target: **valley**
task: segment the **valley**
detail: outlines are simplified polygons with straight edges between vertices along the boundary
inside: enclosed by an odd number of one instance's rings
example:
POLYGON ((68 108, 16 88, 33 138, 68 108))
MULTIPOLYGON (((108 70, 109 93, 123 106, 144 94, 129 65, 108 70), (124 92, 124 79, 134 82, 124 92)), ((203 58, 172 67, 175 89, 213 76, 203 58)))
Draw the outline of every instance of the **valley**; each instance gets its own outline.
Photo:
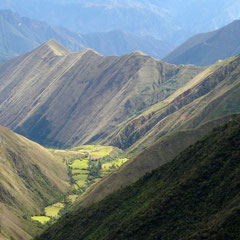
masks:
POLYGON ((109 0, 75 1, 58 0, 13 1, 2 0, 0 6, 0 240, 142 240, 238 240, 240 235, 240 177, 240 55, 239 28, 240 5, 237 1, 195 0, 144 1, 109 0))
POLYGON ((81 195, 87 191, 89 187, 103 178, 108 175, 115 171, 128 161, 128 158, 120 156, 123 154, 121 150, 117 148, 109 146, 91 145, 84 145, 70 149, 63 150, 53 149, 48 149, 59 161, 64 162, 67 166, 71 185, 68 191, 65 195, 60 202, 54 203, 44 208, 41 215, 31 217, 32 220, 40 222, 41 224, 52 223, 68 210, 77 200, 81 195))

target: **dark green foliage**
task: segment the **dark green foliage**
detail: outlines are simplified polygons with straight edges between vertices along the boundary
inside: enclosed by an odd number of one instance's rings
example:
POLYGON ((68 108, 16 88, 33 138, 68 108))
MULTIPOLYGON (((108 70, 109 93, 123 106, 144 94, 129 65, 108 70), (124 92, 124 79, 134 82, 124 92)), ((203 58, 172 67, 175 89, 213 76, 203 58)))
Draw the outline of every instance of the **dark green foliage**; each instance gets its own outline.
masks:
POLYGON ((171 162, 148 174, 135 183, 119 190, 110 195, 102 201, 67 215, 61 219, 40 236, 37 240, 54 239, 62 240, 79 239, 103 240, 112 239, 163 239, 181 240, 194 239, 222 239, 235 240, 240 239, 240 129, 240 123, 232 121, 222 127, 214 129, 209 135, 184 151, 171 162))

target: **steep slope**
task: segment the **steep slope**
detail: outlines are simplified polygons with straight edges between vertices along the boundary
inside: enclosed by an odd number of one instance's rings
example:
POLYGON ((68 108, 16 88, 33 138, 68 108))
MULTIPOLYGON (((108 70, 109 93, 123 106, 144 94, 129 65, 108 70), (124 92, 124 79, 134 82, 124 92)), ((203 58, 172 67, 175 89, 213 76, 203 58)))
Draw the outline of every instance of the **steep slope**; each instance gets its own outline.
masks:
POLYGON ((132 183, 136 181, 145 174, 157 168, 166 163, 171 161, 181 152, 186 148, 200 139, 214 128, 235 117, 233 115, 229 115, 224 117, 210 121, 206 123, 195 129, 181 130, 165 136, 161 138, 155 143, 151 146, 130 160, 121 168, 113 174, 111 174, 88 190, 79 200, 79 204, 86 206, 97 201, 101 200, 109 194, 122 187, 132 183))
POLYGON ((67 215, 36 239, 56 239, 60 240, 75 239, 105 239, 168 239, 172 240, 189 239, 225 239, 234 240, 239 239, 240 229, 240 204, 239 186, 240 174, 240 122, 232 122, 215 129, 207 136, 185 150, 171 162, 148 174, 135 183, 113 193, 103 200, 87 208, 76 211, 67 215))
POLYGON ((0 239, 31 239, 34 234, 38 231, 38 226, 30 220, 30 216, 33 215, 40 214, 43 207, 60 197, 63 193, 67 191, 69 186, 69 178, 67 174, 67 168, 65 164, 57 160, 50 152, 39 145, 21 136, 14 133, 8 129, 0 127, 0 205, 0 224, 1 228, 0 239))
POLYGON ((149 106, 164 99, 199 73, 203 69, 191 65, 187 66, 181 66, 171 65, 152 58, 138 51, 131 54, 122 56, 104 57, 90 49, 77 53, 72 53, 55 41, 51 40, 30 53, 12 60, 0 66, 0 124, 8 127, 41 144, 58 146, 69 145, 76 145, 94 141, 108 134, 120 123, 149 106))
POLYGON ((159 139, 159 138, 176 130, 194 128, 212 119, 229 114, 240 112, 240 100, 239 96, 240 92, 240 56, 238 56, 211 66, 195 77, 192 81, 188 82, 185 86, 174 93, 166 99, 156 104, 135 118, 127 120, 124 125, 120 125, 116 131, 101 142, 103 143, 117 146, 130 152, 149 146, 159 139))
POLYGON ((39 21, 24 17, 21 17, 17 14, 9 10, 0 10, 0 53, 1 57, 0 61, 2 62, 7 59, 32 50, 50 39, 55 39, 73 51, 78 51, 87 48, 91 48, 95 49, 104 55, 123 55, 137 50, 141 50, 154 57, 161 58, 167 54, 173 49, 170 45, 151 37, 143 37, 121 31, 114 31, 101 33, 79 34, 71 32, 61 27, 53 27, 44 22, 39 21))
POLYGON ((232 23, 213 32, 199 34, 194 36, 185 42, 168 55, 164 60, 170 63, 179 64, 192 64, 202 66, 204 66, 212 64, 219 60, 225 59, 240 54, 240 42, 239 38, 240 28, 240 20, 237 20, 232 23))

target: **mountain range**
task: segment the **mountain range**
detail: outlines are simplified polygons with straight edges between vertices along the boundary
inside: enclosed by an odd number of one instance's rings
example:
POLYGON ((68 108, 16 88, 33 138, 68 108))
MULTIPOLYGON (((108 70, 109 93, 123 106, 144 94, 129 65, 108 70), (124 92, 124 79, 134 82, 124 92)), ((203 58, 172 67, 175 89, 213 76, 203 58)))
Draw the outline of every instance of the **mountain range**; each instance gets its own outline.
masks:
POLYGON ((55 39, 73 51, 78 51, 87 48, 92 48, 104 55, 123 55, 137 50, 141 50, 154 57, 161 58, 171 51, 172 47, 168 44, 156 39, 152 37, 140 37, 130 33, 115 30, 113 31, 101 33, 102 32, 88 34, 82 35, 84 34, 75 33, 61 27, 53 27, 44 22, 25 17, 21 17, 17 14, 9 10, 0 10, 0 54, 1 58, 0 61, 2 62, 12 57, 17 56, 32 50, 50 39, 55 39))
POLYGON ((189 0, 185 1, 179 0, 171 0, 167 1, 161 0, 136 0, 132 1, 120 0, 102 0, 104 1, 94 0, 85 1, 79 0, 70 1, 44 0, 2 0, 0 4, 0 9, 11 9, 19 13, 24 16, 49 22, 54 26, 62 26, 72 31, 79 33, 86 33, 111 31, 118 29, 126 32, 130 32, 139 36, 144 35, 149 35, 175 46, 178 45, 191 36, 198 33, 216 30, 216 29, 232 22, 240 17, 240 6, 238 1, 232 0, 224 1, 226 0, 189 0))
POLYGON ((31 52, 0 65, 0 109, 1 113, 0 123, 35 141, 48 146, 70 146, 93 142, 106 136, 120 124, 137 114, 144 109, 166 98, 189 81, 203 69, 193 66, 178 66, 165 63, 150 57, 138 51, 124 56, 105 57, 90 49, 75 53, 68 50, 54 40, 51 40, 31 52))
POLYGON ((164 60, 170 63, 179 64, 192 64, 201 66, 205 66, 213 64, 219 60, 223 60, 230 57, 240 54, 240 42, 239 38, 240 26, 240 20, 236 20, 230 24, 219 29, 215 31, 206 33, 199 34, 194 36, 185 42, 177 48, 164 58, 164 60))
POLYGON ((192 32, 212 27, 217 20, 216 28, 231 18, 238 16, 238 5, 237 1, 220 2, 204 0, 206 9, 199 12, 201 6, 197 0, 143 1, 106 0, 102 1, 62 0, 43 1, 2 0, 0 6, 15 8, 24 15, 30 15, 44 9, 42 19, 52 17, 51 26, 43 22, 20 16, 9 10, 0 10, 0 52, 2 57, 0 67, 0 126, 0 152, 0 239, 8 240, 53 239, 63 240, 86 239, 162 239, 181 240, 186 239, 235 240, 239 238, 240 228, 239 208, 240 78, 240 62, 238 32, 240 21, 235 21, 220 29, 196 35, 175 50, 164 59, 170 63, 156 59, 169 51, 169 44, 145 35, 147 27, 149 33, 175 44, 192 32), (115 19, 133 19, 130 33, 124 20, 119 30, 114 30, 115 19), (71 31, 55 25, 64 21, 66 26, 72 22, 71 31), (91 28, 96 20, 100 26, 97 33, 91 33, 91 28), (81 25, 84 34, 71 32, 75 27, 79 29, 81 25), (201 16, 200 21, 195 16, 197 9, 201 16), (155 24, 163 31, 159 36, 155 24), (90 16, 95 16, 90 22, 84 21, 90 16), (179 36, 178 40, 171 42, 173 36, 179 36), (77 13, 82 18, 76 21, 75 17, 77 13), (146 21, 136 22, 140 17, 146 21), (192 21, 185 21, 192 16, 192 21), (210 12, 213 20, 209 20, 210 12), (155 22, 150 27, 149 22, 155 22), (179 21, 174 20, 178 16, 179 21))

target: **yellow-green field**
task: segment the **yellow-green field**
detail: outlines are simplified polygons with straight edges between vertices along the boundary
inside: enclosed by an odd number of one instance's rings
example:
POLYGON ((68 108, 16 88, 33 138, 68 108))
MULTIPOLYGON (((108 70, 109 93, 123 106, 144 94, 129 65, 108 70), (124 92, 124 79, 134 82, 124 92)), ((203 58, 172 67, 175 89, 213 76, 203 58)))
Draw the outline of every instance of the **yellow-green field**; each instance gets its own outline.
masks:
POLYGON ((69 195, 67 199, 72 203, 74 203, 77 199, 79 195, 69 195))
POLYGON ((50 217, 42 216, 35 216, 31 217, 32 220, 40 222, 41 224, 45 224, 51 220, 51 218, 50 217))
POLYGON ((72 172, 73 176, 75 174, 84 174, 88 175, 89 173, 89 171, 87 170, 77 169, 73 169, 72 172))
POLYGON ((112 146, 108 146, 94 145, 81 145, 83 146, 76 147, 70 150, 75 151, 76 151, 83 154, 88 154, 86 155, 90 158, 88 159, 98 159, 103 158, 109 155, 114 149, 112 146))
POLYGON ((102 169, 105 170, 109 170, 114 166, 117 168, 121 166, 123 164, 129 160, 127 158, 123 158, 121 159, 117 159, 111 162, 109 162, 102 164, 102 169))
POLYGON ((70 165, 68 166, 71 167, 73 169, 87 169, 88 167, 88 160, 78 159, 79 160, 74 160, 74 162, 70 165))
POLYGON ((81 180, 82 181, 86 181, 88 176, 89 175, 83 175, 77 174, 79 175, 74 175, 72 178, 76 181, 81 180))
POLYGON ((79 187, 86 187, 87 184, 86 181, 82 180, 77 180, 76 183, 79 187))
POLYGON ((49 206, 45 208, 45 214, 47 217, 51 217, 58 218, 59 216, 59 211, 64 208, 64 204, 60 203, 56 203, 51 206, 49 206))
POLYGON ((90 159, 98 159, 103 158, 107 156, 113 151, 113 147, 109 146, 103 146, 105 147, 101 147, 97 148, 93 151, 89 153, 90 157, 90 159))

